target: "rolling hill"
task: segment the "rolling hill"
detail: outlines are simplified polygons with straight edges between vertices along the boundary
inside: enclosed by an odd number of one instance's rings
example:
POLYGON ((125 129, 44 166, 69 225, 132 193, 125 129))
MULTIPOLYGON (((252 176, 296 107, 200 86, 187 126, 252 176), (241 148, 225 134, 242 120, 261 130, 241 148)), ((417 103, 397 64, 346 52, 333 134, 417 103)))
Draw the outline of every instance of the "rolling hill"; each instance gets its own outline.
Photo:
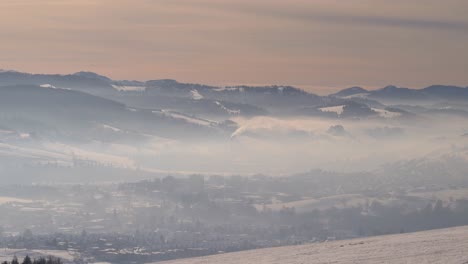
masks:
POLYGON ((30 85, 14 85, 10 86, 0 86, 0 124, 8 131, 34 134, 39 137, 54 138, 76 138, 82 140, 103 140, 107 141, 115 137, 133 140, 151 135, 170 138, 186 138, 214 136, 218 136, 224 133, 228 135, 233 131, 223 132, 218 123, 171 111, 163 111, 159 109, 141 109, 129 108, 122 103, 79 91, 50 87, 30 85))
POLYGON ((455 264, 468 263, 468 255, 466 251, 468 244, 468 226, 421 232, 381 236, 329 242, 318 243, 306 245, 271 248, 254 250, 203 257, 163 262, 165 264, 213 264, 217 263, 230 264, 238 263, 249 264, 301 264, 306 263, 310 264, 321 263, 354 263, 358 264, 375 263, 432 263, 455 264))

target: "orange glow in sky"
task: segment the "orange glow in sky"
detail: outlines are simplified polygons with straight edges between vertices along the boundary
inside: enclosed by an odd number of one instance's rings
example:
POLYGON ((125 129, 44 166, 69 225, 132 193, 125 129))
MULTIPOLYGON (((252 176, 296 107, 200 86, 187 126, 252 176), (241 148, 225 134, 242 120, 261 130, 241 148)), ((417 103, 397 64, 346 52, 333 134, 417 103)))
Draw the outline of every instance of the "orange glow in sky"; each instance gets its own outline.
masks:
POLYGON ((220 0, 4 0, 0 2, 0 68, 39 73, 70 73, 83 70, 94 71, 116 79, 148 79, 171 78, 182 81, 215 84, 289 84, 312 89, 341 88, 352 85, 359 85, 380 87, 391 84, 416 88, 431 84, 468 85, 468 15, 468 1, 456 0, 441 1, 437 0, 391 1, 375 0, 321 1, 238 0, 234 1, 220 0))

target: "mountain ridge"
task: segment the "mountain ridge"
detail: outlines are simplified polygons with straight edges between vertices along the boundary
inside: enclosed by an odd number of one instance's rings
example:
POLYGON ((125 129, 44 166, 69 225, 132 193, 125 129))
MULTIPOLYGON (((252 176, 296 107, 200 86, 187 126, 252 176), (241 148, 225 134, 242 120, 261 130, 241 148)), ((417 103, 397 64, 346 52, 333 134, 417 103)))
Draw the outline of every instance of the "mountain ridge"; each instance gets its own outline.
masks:
MULTIPOLYGON (((280 92, 288 91, 292 91, 300 93, 314 94, 313 92, 292 86, 288 85, 264 85, 254 86, 248 85, 220 86, 209 85, 198 83, 185 83, 172 79, 155 79, 143 81, 137 80, 115 80, 103 75, 89 71, 81 71, 70 74, 40 74, 23 72, 12 70, 0 70, 0 86, 4 83, 8 77, 12 78, 14 77, 21 78, 27 82, 16 82, 16 84, 36 84, 41 85, 37 79, 51 77, 73 81, 77 78, 107 82, 110 84, 134 83, 147 86, 151 88, 156 86, 160 87, 191 88, 206 89, 206 88, 218 90, 228 90, 232 91, 240 89, 265 89, 271 92, 276 89, 280 92)), ((353 95, 359 93, 379 93, 404 92, 412 91, 421 92, 425 92, 429 94, 434 94, 442 92, 459 93, 461 90, 464 96, 468 91, 468 87, 452 85, 435 84, 421 88, 413 88, 399 87, 395 85, 388 85, 382 88, 376 89, 367 89, 357 86, 343 89, 335 93, 332 93, 327 96, 340 96, 338 97, 353 95)))
MULTIPOLYGON (((411 101, 421 103, 440 103, 450 100, 461 102, 468 99, 468 88, 446 85, 433 85, 420 89, 413 89, 389 85, 377 90, 369 90, 357 86, 345 89, 327 96, 320 96, 300 88, 284 85, 249 86, 245 85, 231 86, 217 86, 189 83, 182 83, 172 79, 164 79, 144 81, 130 80, 114 80, 94 72, 84 71, 66 75, 54 74, 35 74, 12 71, 0 71, 0 86, 23 85, 33 85, 68 89, 87 93, 115 101, 132 108, 151 109, 167 109, 217 121, 222 121, 236 116, 247 117, 266 115, 289 116, 299 115, 303 116, 336 117, 331 108, 342 105, 364 106, 345 109, 352 110, 350 116, 346 110, 344 115, 338 114, 339 118, 368 118, 375 116, 389 118, 387 107, 411 101)), ((466 113, 456 107, 452 109, 430 109, 439 114, 452 114, 466 117, 466 113)), ((401 116, 401 114, 391 114, 392 117, 401 116)))
POLYGON ((468 99, 468 88, 459 86, 437 84, 418 89, 415 89, 403 87, 398 87, 394 85, 389 85, 379 89, 371 90, 367 90, 361 87, 354 87, 343 89, 336 93, 329 95, 342 98, 353 96, 362 95, 366 98, 381 100, 389 99, 410 100, 432 100, 436 99, 443 100, 455 100, 453 99, 461 100, 468 99))

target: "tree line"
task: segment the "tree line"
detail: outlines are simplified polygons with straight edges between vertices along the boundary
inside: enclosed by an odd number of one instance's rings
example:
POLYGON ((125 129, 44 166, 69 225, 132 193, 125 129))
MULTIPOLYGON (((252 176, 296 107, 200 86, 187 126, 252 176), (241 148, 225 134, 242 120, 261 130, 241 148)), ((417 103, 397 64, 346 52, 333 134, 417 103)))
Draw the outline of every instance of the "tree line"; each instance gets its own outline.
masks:
POLYGON ((54 256, 45 257, 41 257, 33 259, 31 257, 27 256, 20 262, 18 258, 15 255, 11 261, 4 261, 0 263, 3 264, 63 264, 62 260, 60 258, 52 257, 54 256))

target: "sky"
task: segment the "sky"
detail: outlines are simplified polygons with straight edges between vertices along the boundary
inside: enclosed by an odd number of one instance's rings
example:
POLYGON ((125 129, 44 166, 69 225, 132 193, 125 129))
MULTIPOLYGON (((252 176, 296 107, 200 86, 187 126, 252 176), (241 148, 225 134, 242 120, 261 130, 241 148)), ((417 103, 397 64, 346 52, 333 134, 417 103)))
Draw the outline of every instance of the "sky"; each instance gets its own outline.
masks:
POLYGON ((241 84, 261 85, 266 84, 294 85, 309 90, 321 93, 356 85, 368 88, 378 88, 391 84, 405 87, 418 88, 434 84, 468 85, 468 1, 464 0, 287 0, 47 0, 0 0, 0 68, 37 73, 71 73, 84 70, 97 72, 115 79, 131 79, 144 80, 169 78, 187 82, 222 85, 241 84))

